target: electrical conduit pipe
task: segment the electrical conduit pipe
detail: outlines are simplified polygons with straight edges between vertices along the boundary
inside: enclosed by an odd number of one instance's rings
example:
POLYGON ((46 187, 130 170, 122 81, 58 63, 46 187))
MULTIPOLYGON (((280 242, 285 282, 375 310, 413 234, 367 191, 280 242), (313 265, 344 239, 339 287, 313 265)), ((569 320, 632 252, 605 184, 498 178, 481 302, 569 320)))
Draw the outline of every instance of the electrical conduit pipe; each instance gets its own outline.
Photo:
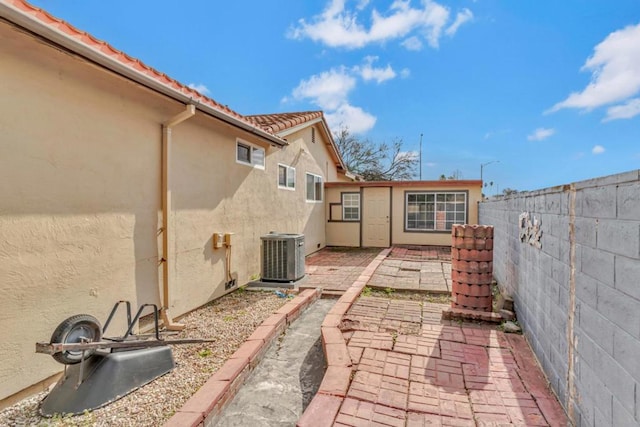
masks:
POLYGON ((162 320, 167 330, 181 330, 185 328, 184 324, 174 323, 169 313, 170 297, 170 292, 169 281, 171 265, 169 247, 169 233, 170 235, 169 219, 171 211, 171 190, 170 171, 171 149, 172 137, 171 139, 172 128, 195 115, 195 105, 186 105, 186 109, 168 120, 162 124, 162 168, 161 172, 162 180, 162 256, 161 260, 162 266, 162 305, 161 312, 162 320))

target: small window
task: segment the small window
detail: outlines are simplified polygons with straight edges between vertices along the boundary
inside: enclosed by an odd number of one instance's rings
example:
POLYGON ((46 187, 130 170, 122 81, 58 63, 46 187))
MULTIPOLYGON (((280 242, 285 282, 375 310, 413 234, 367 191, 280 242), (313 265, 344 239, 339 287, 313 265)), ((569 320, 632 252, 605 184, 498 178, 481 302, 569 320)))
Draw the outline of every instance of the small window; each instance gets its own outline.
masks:
POLYGON ((241 141, 237 141, 236 158, 236 162, 260 168, 264 168, 265 162, 265 151, 263 148, 257 147, 241 141))
POLYGON ((288 189, 295 189, 295 168, 280 164, 278 166, 278 184, 279 188, 288 189))
POLYGON ((306 173, 306 201, 322 201, 323 181, 322 177, 314 174, 306 173))
POLYGON ((239 142, 237 144, 237 161, 250 164, 251 162, 251 147, 246 145, 239 142))
POLYGON ((344 221, 360 221, 360 193, 342 193, 342 217, 344 221))
POLYGON ((311 128, 311 140, 313 144, 314 142, 315 144, 316 140, 315 128, 311 128))

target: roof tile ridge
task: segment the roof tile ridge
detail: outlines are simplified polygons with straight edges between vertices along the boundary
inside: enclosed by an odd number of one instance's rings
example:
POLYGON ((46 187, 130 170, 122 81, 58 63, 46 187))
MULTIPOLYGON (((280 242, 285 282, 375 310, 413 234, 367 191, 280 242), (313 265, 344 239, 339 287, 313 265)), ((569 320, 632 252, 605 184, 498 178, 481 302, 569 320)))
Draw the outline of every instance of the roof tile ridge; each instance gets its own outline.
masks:
MULTIPOLYGON (((87 32, 81 30, 64 20, 54 16, 42 8, 33 5, 24 0, 8 0, 13 6, 44 24, 55 28, 91 48, 109 57, 170 87, 205 104, 213 107, 231 116, 246 122, 247 124, 256 125, 244 116, 228 107, 174 79, 150 66, 105 41, 99 39, 87 32)), ((257 125, 262 129, 274 135, 276 134, 263 126, 257 125)))

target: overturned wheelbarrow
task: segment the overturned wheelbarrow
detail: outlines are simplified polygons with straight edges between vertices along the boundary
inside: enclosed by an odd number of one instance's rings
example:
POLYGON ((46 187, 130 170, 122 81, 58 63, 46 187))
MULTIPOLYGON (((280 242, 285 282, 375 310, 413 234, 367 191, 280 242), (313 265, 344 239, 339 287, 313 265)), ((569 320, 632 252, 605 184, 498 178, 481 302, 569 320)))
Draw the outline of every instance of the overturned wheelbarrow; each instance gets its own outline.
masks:
POLYGON ((85 314, 72 316, 60 323, 53 333, 49 343, 41 342, 36 343, 36 352, 50 355, 57 361, 65 365, 63 376, 40 405, 40 413, 44 416, 52 416, 56 414, 76 415, 105 406, 163 375, 171 371, 175 366, 170 345, 210 342, 215 340, 193 339, 165 339, 159 331, 157 306, 153 304, 141 305, 135 317, 131 318, 131 304, 127 301, 119 301, 114 306, 103 328, 95 317, 85 314), (121 337, 103 337, 117 310, 121 304, 126 304, 127 330, 121 337), (138 335, 131 333, 143 310, 148 307, 153 308, 155 330, 153 334, 138 335))

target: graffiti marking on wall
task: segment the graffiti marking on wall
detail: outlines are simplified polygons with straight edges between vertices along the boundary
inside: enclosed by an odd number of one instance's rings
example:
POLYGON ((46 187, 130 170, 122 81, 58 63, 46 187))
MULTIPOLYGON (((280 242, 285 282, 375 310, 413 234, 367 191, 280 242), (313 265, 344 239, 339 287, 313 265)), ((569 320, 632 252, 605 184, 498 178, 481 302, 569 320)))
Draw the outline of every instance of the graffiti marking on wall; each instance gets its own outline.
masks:
POLYGON ((521 242, 529 244, 541 250, 541 239, 542 235, 541 224, 541 219, 535 216, 530 215, 528 212, 524 212, 519 215, 519 235, 521 242))

